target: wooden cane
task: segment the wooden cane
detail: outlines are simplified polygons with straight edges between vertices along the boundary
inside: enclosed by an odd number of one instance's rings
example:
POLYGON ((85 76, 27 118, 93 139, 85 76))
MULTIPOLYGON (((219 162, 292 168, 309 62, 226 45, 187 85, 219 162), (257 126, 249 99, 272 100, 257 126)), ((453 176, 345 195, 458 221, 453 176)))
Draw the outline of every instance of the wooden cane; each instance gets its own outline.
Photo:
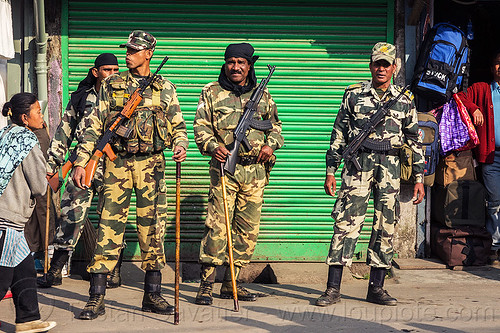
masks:
MULTIPOLYGON (((44 274, 47 274, 49 267, 48 250, 49 242, 48 237, 49 239, 49 235, 50 213, 51 193, 51 189, 50 185, 47 185, 47 198, 46 219, 45 237, 44 252, 44 274)), ((48 125, 44 120, 44 127, 48 137, 50 140, 50 134, 48 125)))
POLYGON ((45 254, 44 263, 44 274, 47 274, 48 270, 49 262, 48 254, 49 238, 49 233, 50 213, 50 204, 51 190, 50 186, 47 186, 47 201, 46 218, 45 239, 44 250, 45 254))
POLYGON ((175 238, 176 241, 175 246, 175 303, 174 324, 177 325, 179 324, 179 310, 180 306, 179 297, 180 270, 180 193, 181 171, 181 163, 177 161, 176 166, 176 215, 175 238))
POLYGON ((237 288, 235 276, 235 272, 233 254, 233 249, 231 229, 229 217, 229 213, 227 200, 226 183, 226 177, 224 171, 224 163, 221 163, 220 168, 221 183, 224 207, 227 238, 227 246, 228 250, 229 264, 231 276, 231 281, 233 294, 234 304, 234 311, 237 312, 239 311, 239 306, 237 294, 237 288))

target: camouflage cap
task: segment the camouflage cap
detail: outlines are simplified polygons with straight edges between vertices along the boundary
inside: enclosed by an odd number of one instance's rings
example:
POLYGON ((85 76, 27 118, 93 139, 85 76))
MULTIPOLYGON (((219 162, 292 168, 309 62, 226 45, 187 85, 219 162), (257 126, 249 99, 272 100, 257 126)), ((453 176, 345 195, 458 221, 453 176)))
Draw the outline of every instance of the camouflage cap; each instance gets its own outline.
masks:
POLYGON ((157 41, 155 37, 149 33, 141 30, 135 30, 130 33, 127 43, 121 44, 120 47, 129 47, 138 50, 150 49, 154 50, 157 41))
POLYGON ((393 64, 396 58, 396 50, 395 46, 389 43, 383 42, 379 42, 374 45, 374 46, 372 50, 371 57, 371 61, 374 62, 380 60, 385 60, 389 62, 391 64, 393 64))

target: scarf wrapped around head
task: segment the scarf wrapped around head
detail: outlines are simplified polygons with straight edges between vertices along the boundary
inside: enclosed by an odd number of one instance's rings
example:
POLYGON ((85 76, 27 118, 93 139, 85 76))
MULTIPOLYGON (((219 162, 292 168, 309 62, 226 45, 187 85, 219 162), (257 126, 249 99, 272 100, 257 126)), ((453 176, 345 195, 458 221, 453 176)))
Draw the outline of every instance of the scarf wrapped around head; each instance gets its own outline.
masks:
POLYGON ((10 180, 15 170, 38 142, 36 135, 30 130, 24 127, 15 125, 11 125, 5 127, 0 130, 0 196, 2 195, 10 180))
POLYGON ((70 103, 73 107, 80 120, 83 115, 86 105, 86 100, 89 92, 91 88, 95 86, 97 79, 92 73, 92 67, 88 72, 86 78, 81 81, 78 86, 77 90, 71 94, 70 103))
POLYGON ((255 73, 254 64, 260 56, 253 55, 255 49, 248 43, 237 43, 228 45, 225 51, 225 60, 233 57, 246 59, 251 65, 251 67, 248 73, 247 81, 244 87, 233 82, 226 76, 225 71, 225 65, 222 66, 220 74, 218 80, 219 84, 226 90, 233 91, 237 97, 252 90, 256 86, 257 82, 256 74, 255 73))
POLYGON ((85 79, 80 82, 76 91, 71 94, 70 104, 73 106, 80 120, 83 115, 85 110, 87 97, 91 88, 95 86, 97 79, 93 74, 92 71, 93 68, 98 68, 105 65, 114 65, 118 66, 118 62, 116 56, 110 53, 102 53, 95 59, 94 66, 90 68, 87 75, 85 79))

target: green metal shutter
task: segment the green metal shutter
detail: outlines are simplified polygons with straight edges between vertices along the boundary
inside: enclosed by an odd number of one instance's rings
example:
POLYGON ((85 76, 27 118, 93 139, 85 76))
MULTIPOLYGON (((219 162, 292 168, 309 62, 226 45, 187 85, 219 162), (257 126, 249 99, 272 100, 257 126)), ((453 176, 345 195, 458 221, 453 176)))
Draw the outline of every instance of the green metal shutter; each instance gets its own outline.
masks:
MULTIPOLYGON (((217 79, 223 60, 224 49, 229 43, 246 41, 252 43, 260 57, 255 69, 259 80, 267 74, 266 64, 276 65, 277 69, 268 87, 277 104, 286 145, 276 152, 277 164, 271 175, 271 182, 265 191, 259 239, 253 259, 269 261, 287 260, 322 261, 326 256, 333 231, 333 221, 330 216, 334 200, 324 194, 325 153, 328 148, 331 129, 346 86, 370 78, 368 67, 369 55, 374 42, 393 40, 393 1, 386 0, 311 1, 307 2, 255 0, 251 2, 237 0, 230 2, 210 1, 165 1, 161 3, 153 1, 81 1, 63 0, 63 41, 64 98, 66 103, 70 92, 74 91, 97 55, 102 52, 113 52, 119 57, 121 69, 125 69, 124 50, 117 46, 125 40, 132 29, 147 30, 159 39, 151 68, 156 67, 164 56, 168 55, 170 59, 161 73, 175 83, 188 129, 190 144, 187 163, 183 163, 182 186, 182 256, 184 260, 197 260, 206 211, 208 184, 208 158, 200 155, 194 142, 192 125, 201 88, 207 83, 217 79)), ((167 233, 167 247, 170 258, 173 250, 175 214, 175 193, 174 164, 170 159, 171 154, 167 152, 167 173, 169 189, 170 221, 167 233)), ((135 203, 131 207, 126 237, 128 244, 126 255, 140 255, 135 235, 135 203)), ((363 259, 371 228, 373 208, 371 203, 356 252, 359 259, 363 259)), ((90 218, 97 221, 95 210, 90 218)), ((340 171, 336 177, 340 186, 340 171)))

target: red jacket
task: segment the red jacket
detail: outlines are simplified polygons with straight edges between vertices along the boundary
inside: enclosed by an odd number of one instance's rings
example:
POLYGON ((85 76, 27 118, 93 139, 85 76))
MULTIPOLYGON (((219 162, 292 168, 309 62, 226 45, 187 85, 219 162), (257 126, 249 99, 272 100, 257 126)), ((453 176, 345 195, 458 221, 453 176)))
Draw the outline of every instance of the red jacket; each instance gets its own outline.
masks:
POLYGON ((478 82, 470 86, 467 91, 458 93, 458 95, 471 115, 478 108, 484 116, 484 124, 476 127, 477 132, 480 142, 478 146, 474 150, 476 159, 481 163, 493 163, 494 160, 495 146, 494 114, 490 84, 485 82, 478 82))

